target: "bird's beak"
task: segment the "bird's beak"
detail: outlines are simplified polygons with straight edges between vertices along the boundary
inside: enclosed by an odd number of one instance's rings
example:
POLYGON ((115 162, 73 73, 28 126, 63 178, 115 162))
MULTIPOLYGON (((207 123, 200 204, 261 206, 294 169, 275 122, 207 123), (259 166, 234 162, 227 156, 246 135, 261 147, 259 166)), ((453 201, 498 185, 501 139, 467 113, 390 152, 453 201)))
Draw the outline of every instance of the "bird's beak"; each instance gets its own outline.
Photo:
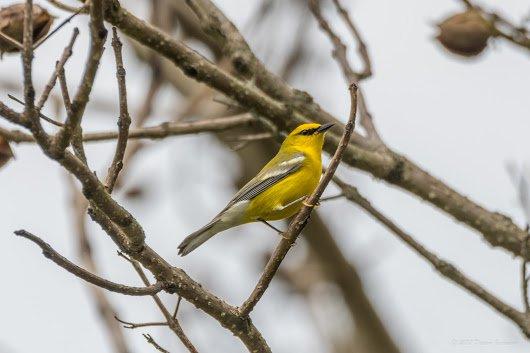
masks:
POLYGON ((322 125, 318 128, 317 128, 316 132, 319 133, 323 133, 335 125, 334 123, 327 123, 322 125))

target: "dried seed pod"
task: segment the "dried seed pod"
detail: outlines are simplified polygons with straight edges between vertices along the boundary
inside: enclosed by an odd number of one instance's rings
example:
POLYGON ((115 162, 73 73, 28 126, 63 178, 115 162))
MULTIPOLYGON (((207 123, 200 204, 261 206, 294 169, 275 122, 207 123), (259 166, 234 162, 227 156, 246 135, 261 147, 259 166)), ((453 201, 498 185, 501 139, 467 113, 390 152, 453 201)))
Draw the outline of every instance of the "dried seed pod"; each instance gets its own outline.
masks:
POLYGON ((8 161, 14 157, 14 155, 11 149, 7 140, 2 136, 0 136, 0 168, 2 168, 8 161))
POLYGON ((478 55, 486 48, 488 40, 492 35, 491 27, 487 20, 476 10, 468 10, 468 11, 451 16, 443 21, 438 25, 440 32, 436 39, 447 49, 453 53, 464 56, 469 57, 478 55))
MULTIPOLYGON (((12 38, 21 43, 23 42, 24 12, 25 4, 16 4, 0 9, 0 31, 12 38)), ((47 10, 38 5, 33 5, 33 23, 34 21, 33 38, 34 42, 41 38, 47 34, 55 18, 49 14, 47 10)), ((16 52, 20 49, 10 43, 0 38, 0 53, 7 52, 16 52)))

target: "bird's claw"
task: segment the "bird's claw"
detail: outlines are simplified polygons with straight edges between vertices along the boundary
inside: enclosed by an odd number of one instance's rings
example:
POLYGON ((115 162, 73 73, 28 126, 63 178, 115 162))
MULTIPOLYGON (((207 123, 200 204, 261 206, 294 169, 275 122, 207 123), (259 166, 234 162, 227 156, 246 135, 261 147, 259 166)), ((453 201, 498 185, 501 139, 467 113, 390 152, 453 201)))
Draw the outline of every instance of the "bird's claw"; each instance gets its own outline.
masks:
POLYGON ((314 204, 312 204, 304 200, 302 203, 304 205, 308 207, 316 208, 316 207, 320 206, 320 202, 318 201, 314 204))
POLYGON ((285 232, 278 232, 279 237, 280 236, 285 240, 289 240, 289 239, 285 234, 285 232))

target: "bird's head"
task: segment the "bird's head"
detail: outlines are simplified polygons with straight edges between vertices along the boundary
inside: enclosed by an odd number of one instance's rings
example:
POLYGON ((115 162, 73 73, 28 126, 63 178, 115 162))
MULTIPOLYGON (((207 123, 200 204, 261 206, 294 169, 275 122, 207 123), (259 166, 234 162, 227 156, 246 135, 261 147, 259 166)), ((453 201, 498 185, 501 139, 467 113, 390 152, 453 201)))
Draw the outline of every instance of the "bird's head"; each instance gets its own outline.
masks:
POLYGON ((324 136, 327 130, 331 128, 335 124, 331 123, 325 124, 311 123, 303 124, 294 129, 287 137, 284 141, 282 145, 283 148, 287 147, 302 148, 300 149, 309 148, 315 148, 321 150, 324 142, 324 136))

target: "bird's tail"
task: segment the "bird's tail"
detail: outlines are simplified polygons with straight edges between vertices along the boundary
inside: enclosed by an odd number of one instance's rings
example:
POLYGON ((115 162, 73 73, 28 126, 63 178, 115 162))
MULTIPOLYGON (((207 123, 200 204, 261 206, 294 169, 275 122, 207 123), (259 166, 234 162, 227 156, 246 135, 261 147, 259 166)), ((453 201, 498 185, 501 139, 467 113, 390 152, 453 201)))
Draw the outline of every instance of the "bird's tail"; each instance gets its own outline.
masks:
POLYGON ((216 234, 228 228, 220 219, 215 219, 200 229, 192 233, 185 238, 178 247, 178 255, 184 256, 188 254, 216 234))

